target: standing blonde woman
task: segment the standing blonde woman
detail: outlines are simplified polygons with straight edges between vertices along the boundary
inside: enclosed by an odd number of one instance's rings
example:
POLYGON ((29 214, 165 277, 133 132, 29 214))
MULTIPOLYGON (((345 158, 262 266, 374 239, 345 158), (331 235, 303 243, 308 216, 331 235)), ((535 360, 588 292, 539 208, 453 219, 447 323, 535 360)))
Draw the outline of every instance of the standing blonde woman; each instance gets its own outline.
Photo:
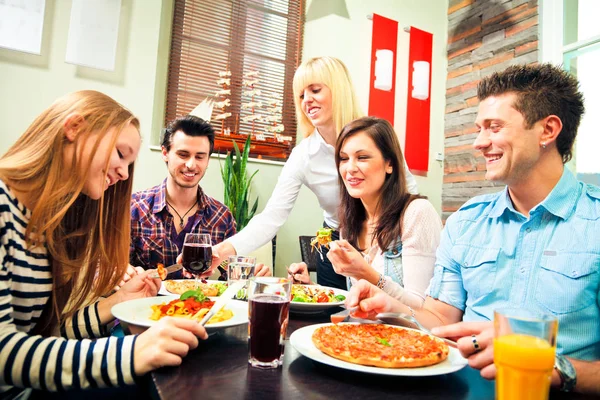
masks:
MULTIPOLYGON (((335 229, 333 239, 338 240, 338 208, 340 204, 340 195, 334 148, 338 135, 346 124, 364 115, 361 109, 347 67, 339 60, 332 57, 316 57, 304 62, 295 73, 293 84, 294 96, 298 126, 297 131, 306 137, 293 150, 282 171, 271 197, 262 213, 254 217, 242 231, 218 245, 215 250, 221 258, 234 254, 246 254, 266 243, 274 237, 289 215, 295 203, 302 185, 306 186, 315 194, 324 213, 324 226, 335 229)), ((318 260, 317 277, 318 283, 326 286, 346 288, 346 279, 335 272, 326 256, 318 260)), ((407 184, 410 192, 417 193, 416 180, 405 167, 407 184)))
POLYGON ((160 366, 178 364, 189 349, 197 346, 197 337, 207 337, 204 329, 192 321, 167 320, 138 336, 101 338, 106 324, 112 320, 111 307, 121 301, 155 295, 161 282, 149 278, 150 271, 137 275, 114 294, 104 298, 119 281, 127 268, 129 245, 129 210, 133 165, 140 147, 139 122, 131 113, 108 96, 92 91, 80 91, 60 98, 39 116, 0 160, 0 350, 0 398, 15 395, 25 387, 50 391, 134 384, 134 375, 140 375, 160 366))

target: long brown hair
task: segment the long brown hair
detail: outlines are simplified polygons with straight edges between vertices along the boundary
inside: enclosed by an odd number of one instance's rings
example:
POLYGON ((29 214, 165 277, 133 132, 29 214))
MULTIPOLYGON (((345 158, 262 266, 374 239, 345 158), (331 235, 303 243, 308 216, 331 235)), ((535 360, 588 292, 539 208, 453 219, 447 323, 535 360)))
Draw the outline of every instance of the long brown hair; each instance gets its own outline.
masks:
POLYGON ((354 198, 349 194, 339 173, 340 159, 340 152, 346 140, 359 133, 364 133, 372 139, 381 153, 385 161, 390 163, 392 167, 392 172, 386 175, 377 205, 378 223, 374 231, 374 238, 377 242, 380 249, 386 251, 391 246, 396 244, 397 240, 401 235, 402 220, 406 209, 410 202, 423 196, 411 194, 407 189, 404 159, 397 136, 391 124, 387 120, 371 117, 364 117, 351 122, 344 127, 339 135, 336 143, 335 158, 339 181, 341 202, 339 210, 340 226, 341 235, 353 246, 362 251, 366 250, 359 248, 358 241, 363 225, 367 218, 366 210, 360 198, 354 198))
MULTIPOLYGON (((95 154, 102 139, 108 134, 112 135, 111 148, 115 147, 117 138, 121 131, 131 123, 139 132, 139 121, 132 113, 110 97, 95 91, 80 91, 63 96, 38 116, 17 141, 0 159, 0 179, 17 192, 36 199, 27 228, 26 236, 27 246, 46 246, 51 261, 53 284, 51 310, 44 310, 46 324, 60 324, 62 315, 69 315, 84 304, 108 293, 117 284, 127 268, 130 236, 130 202, 132 187, 132 179, 119 181, 107 189, 99 200, 93 200, 82 193, 95 154), (89 157, 82 157, 81 151, 75 151, 71 160, 63 158, 66 142, 64 125, 67 118, 74 114, 81 116, 83 123, 79 124, 73 143, 75 150, 84 148, 88 140, 94 140, 89 157)), ((105 170, 108 171, 110 157, 106 158, 105 170)), ((133 163, 129 168, 129 177, 133 176, 133 163)))

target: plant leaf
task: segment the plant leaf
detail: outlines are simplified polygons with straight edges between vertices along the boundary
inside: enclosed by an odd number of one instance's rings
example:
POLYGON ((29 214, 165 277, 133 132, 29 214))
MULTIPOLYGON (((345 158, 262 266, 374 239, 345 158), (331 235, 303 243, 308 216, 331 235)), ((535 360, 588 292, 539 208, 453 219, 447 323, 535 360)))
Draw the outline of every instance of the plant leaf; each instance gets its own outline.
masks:
POLYGON ((241 156, 239 148, 236 142, 234 141, 233 143, 234 147, 235 155, 234 167, 235 171, 238 176, 242 176, 241 173, 241 156))
POLYGON ((251 135, 248 135, 245 142, 243 152, 241 159, 240 174, 240 176, 246 176, 247 161, 248 159, 251 141, 251 135))
POLYGON ((241 152, 236 142, 233 140, 233 151, 227 153, 221 172, 224 185, 224 203, 230 210, 236 222, 238 231, 244 228, 256 212, 258 205, 258 199, 256 198, 251 208, 249 208, 250 200, 250 185, 259 170, 255 170, 249 177, 247 171, 247 165, 252 137, 248 135, 242 151, 241 152))

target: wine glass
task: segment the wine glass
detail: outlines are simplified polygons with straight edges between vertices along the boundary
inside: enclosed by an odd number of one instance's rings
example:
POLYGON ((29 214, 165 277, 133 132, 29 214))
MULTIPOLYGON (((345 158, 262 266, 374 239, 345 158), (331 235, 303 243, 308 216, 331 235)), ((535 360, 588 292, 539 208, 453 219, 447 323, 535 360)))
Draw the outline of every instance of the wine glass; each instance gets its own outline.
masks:
POLYGON ((212 263, 212 248, 211 239, 209 234, 191 233, 187 233, 184 240, 182 259, 182 265, 187 271, 194 275, 196 282, 196 289, 199 285, 198 277, 210 268, 212 263))

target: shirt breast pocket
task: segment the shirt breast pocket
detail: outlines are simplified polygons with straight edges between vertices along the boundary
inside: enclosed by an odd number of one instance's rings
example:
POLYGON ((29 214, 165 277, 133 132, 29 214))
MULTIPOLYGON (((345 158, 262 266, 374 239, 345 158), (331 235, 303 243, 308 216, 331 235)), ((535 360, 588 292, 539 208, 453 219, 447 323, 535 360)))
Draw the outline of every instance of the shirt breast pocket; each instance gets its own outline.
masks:
POLYGON ((542 256, 540 273, 537 282, 535 297, 536 302, 542 307, 555 314, 564 314, 579 311, 593 304, 598 296, 598 269, 600 265, 600 255, 588 253, 564 253, 554 256, 542 256))
POLYGON ((163 258, 163 252, 164 240, 150 237, 143 240, 142 256, 146 268, 150 267, 155 268, 158 263, 164 263, 163 258))
POLYGON ((460 263, 463 286, 469 297, 479 298, 489 293, 493 289, 497 271, 497 261, 500 249, 488 248, 476 248, 458 245, 453 248, 452 254, 455 261, 460 263))

